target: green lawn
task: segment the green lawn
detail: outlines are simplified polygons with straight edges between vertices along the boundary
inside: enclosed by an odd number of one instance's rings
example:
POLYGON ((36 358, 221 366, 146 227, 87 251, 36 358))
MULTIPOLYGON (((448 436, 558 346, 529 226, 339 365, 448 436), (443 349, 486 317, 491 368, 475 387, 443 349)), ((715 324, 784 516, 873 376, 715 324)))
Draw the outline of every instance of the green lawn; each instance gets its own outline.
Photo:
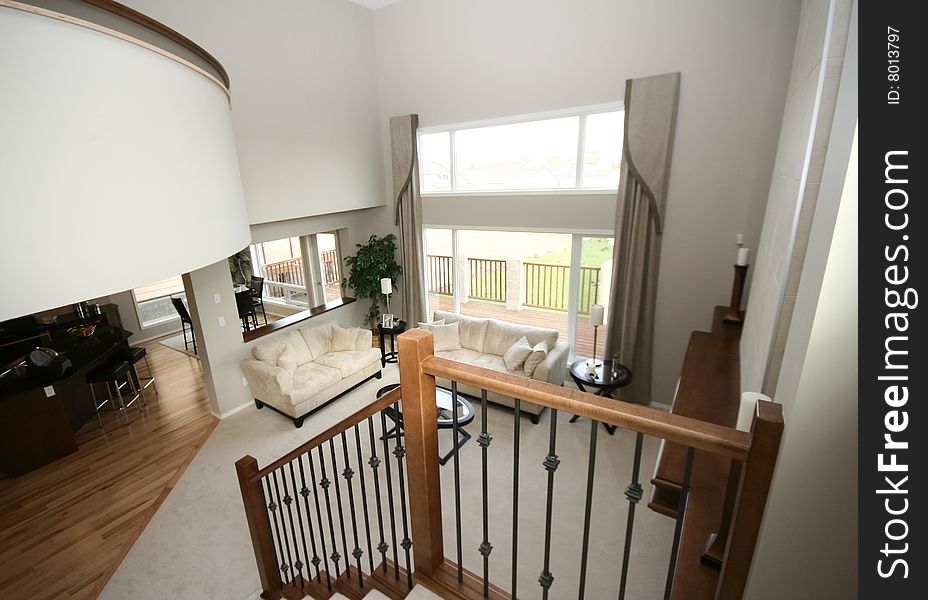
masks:
MULTIPOLYGON (((612 239, 596 238, 585 240, 582 246, 581 261, 581 266, 599 267, 604 263, 612 258, 613 252, 613 244, 612 239)), ((538 256, 529 258, 526 262, 535 262, 547 264, 569 265, 571 252, 570 248, 563 248, 563 249, 546 253, 538 256)))

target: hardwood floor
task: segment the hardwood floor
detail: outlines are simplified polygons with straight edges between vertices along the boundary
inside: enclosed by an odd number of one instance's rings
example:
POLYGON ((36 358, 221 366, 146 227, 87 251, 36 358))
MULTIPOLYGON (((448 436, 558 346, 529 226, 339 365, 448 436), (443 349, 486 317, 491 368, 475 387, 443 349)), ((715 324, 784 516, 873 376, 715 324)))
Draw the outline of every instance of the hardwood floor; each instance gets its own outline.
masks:
POLYGON ((78 451, 52 464, 18 478, 0 478, 0 598, 5 600, 30 599, 91 599, 96 597, 218 422, 211 413, 199 361, 154 342, 145 343, 160 396, 149 393, 146 414, 140 414, 136 406, 129 408, 130 425, 119 415, 104 413, 104 433, 93 420, 78 431, 78 451))

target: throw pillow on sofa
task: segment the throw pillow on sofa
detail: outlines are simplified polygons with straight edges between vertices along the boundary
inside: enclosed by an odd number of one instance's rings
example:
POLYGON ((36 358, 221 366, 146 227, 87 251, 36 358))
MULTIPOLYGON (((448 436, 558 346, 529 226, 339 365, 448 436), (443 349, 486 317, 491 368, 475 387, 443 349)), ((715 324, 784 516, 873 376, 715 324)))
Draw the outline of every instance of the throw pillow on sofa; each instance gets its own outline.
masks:
POLYGON ((357 338, 360 328, 354 327, 346 329, 333 324, 332 329, 332 336, 331 351, 335 352, 340 351, 352 351, 356 349, 356 344, 357 338))
POLYGON ((535 370, 545 359, 548 353, 548 346, 546 341, 541 341, 533 347, 530 355, 525 359, 524 366, 524 371, 528 377, 532 377, 535 370))
POLYGON ((425 322, 419 322, 419 328, 424 330, 431 331, 431 326, 436 325, 445 325, 445 319, 441 319, 433 321, 427 323, 425 322))
POLYGON ((532 354, 533 348, 528 342, 527 337, 523 336, 510 346, 503 355, 503 360, 506 367, 509 372, 513 372, 517 370, 525 363, 527 358, 532 354))
POLYGON ((457 350, 462 348, 460 340, 459 326, 458 322, 445 325, 430 324, 429 329, 433 334, 434 338, 434 352, 457 350))

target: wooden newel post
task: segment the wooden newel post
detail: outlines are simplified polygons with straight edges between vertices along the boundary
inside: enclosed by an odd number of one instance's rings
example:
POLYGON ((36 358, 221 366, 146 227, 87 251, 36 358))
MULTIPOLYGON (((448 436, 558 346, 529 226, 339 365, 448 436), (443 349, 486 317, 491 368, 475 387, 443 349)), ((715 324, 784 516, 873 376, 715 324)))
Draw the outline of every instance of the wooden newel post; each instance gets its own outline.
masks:
POLYGON ((250 456, 245 456, 237 461, 235 465, 250 533, 254 550, 262 588, 265 593, 280 591, 282 585, 276 561, 265 495, 260 481, 251 484, 250 478, 259 471, 256 459, 250 456))
POLYGON ((730 527, 730 536, 725 549, 715 600, 740 600, 743 596, 776 464, 783 428, 782 405, 769 401, 758 401, 752 425, 752 436, 749 454, 744 466, 730 527))
POLYGON ((400 376, 404 434, 406 445, 407 473, 414 559, 416 571, 428 576, 433 575, 444 562, 442 526, 435 377, 422 372, 421 362, 432 355, 434 347, 432 333, 419 329, 412 329, 398 337, 400 376))

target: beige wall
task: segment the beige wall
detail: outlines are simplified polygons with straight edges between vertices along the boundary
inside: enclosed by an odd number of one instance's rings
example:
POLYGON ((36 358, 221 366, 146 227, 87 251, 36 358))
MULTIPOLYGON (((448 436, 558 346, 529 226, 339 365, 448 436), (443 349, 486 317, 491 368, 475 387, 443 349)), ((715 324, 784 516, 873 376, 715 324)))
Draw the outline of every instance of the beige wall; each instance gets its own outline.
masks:
POLYGON ((780 378, 780 395, 790 396, 793 408, 786 422, 780 455, 745 598, 753 600, 857 598, 857 414, 858 392, 855 368, 858 348, 857 329, 847 324, 857 322, 857 293, 857 155, 856 135, 833 238, 824 242, 828 258, 816 303, 814 285, 801 284, 796 306, 798 332, 792 329, 784 360, 784 376, 790 360, 799 363, 796 374, 780 378), (805 322, 813 321, 810 332, 803 337, 805 322), (811 313, 800 319, 800 311, 811 313))
MULTIPOLYGON (((625 79, 672 71, 683 73, 657 303, 653 400, 670 402, 690 331, 708 328, 713 306, 728 303, 736 254, 735 235, 744 232, 746 245, 756 249, 768 191, 799 18, 800 1, 716 0, 701 2, 583 0, 571 2, 464 0, 451 1, 405 0, 374 12, 382 128, 391 115, 417 112, 423 127, 546 111, 623 100, 625 79)), ((539 198, 535 204, 516 195, 489 199, 425 199, 424 216, 427 223, 484 227, 507 225, 566 231, 613 229, 615 201, 611 198, 567 199, 539 198)), ((385 161, 389 158, 388 135, 384 144, 385 161)))
POLYGON ((816 207, 844 58, 851 4, 850 0, 814 0, 804 2, 775 166, 764 218, 764 228, 752 269, 751 293, 742 340, 742 390, 761 391, 769 396, 775 396, 777 378, 796 299, 813 217, 816 207))
POLYGON ((777 399, 784 404, 785 426, 781 448, 745 598, 753 600, 840 598, 857 598, 857 405, 857 281, 858 241, 857 139, 856 135, 858 90, 856 6, 855 2, 838 98, 814 217, 777 385, 777 399))
POLYGON ((381 205, 385 202, 374 55, 373 17, 371 11, 345 0, 282 1, 260 2, 245 0, 124 0, 127 5, 163 22, 196 42, 221 61, 231 79, 233 123, 250 223, 254 224, 381 205))

